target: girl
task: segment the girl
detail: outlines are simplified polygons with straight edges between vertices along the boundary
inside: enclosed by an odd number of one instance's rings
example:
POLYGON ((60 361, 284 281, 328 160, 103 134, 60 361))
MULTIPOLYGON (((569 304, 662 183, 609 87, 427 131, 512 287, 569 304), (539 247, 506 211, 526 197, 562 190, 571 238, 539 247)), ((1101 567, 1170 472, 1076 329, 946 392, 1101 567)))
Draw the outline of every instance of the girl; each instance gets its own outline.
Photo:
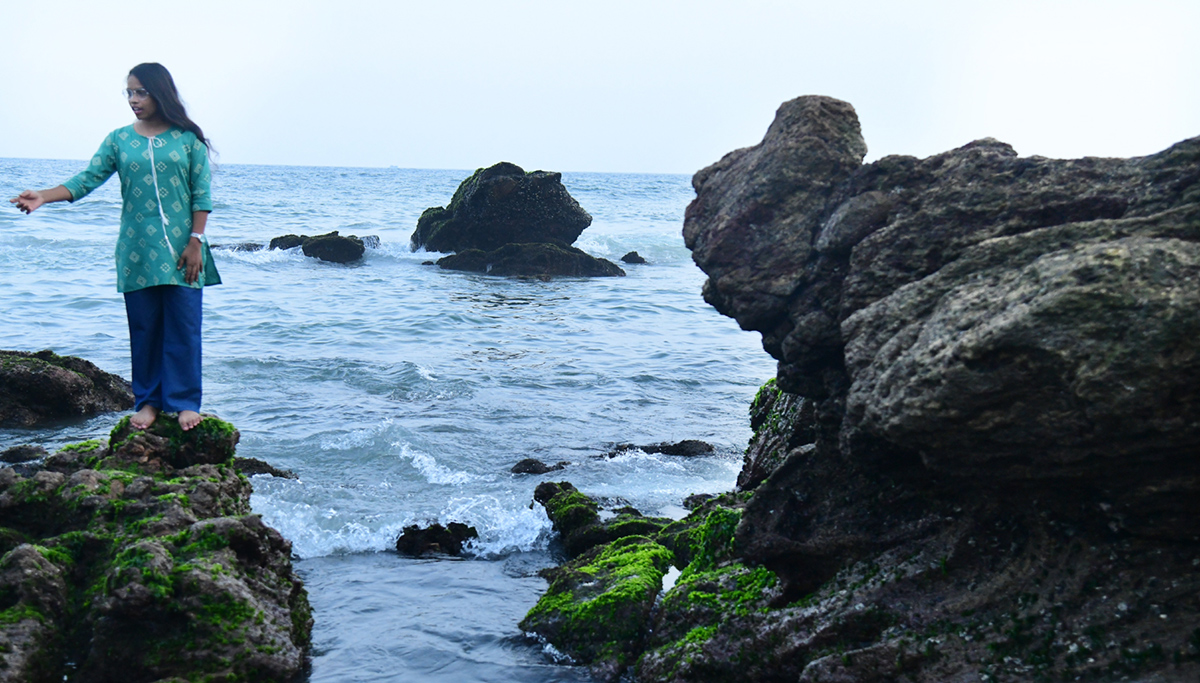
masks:
POLYGON ((201 307, 203 286, 221 284, 204 233, 212 203, 210 192, 209 142, 198 125, 188 117, 170 73, 158 63, 142 63, 128 73, 125 94, 137 121, 108 135, 86 169, 62 185, 39 191, 26 190, 10 201, 27 214, 47 203, 79 200, 105 182, 115 171, 120 177, 123 205, 115 256, 119 291, 124 292, 130 335, 135 412, 131 423, 138 429, 147 429, 162 411, 178 413, 178 423, 186 431, 201 422, 201 307))

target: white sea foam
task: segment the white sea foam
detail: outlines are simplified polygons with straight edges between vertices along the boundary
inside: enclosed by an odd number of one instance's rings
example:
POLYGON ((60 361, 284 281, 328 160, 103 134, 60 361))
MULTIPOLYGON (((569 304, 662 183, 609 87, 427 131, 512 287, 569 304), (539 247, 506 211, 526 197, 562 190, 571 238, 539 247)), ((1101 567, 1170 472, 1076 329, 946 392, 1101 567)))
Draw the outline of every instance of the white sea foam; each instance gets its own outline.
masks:
POLYGON ((394 442, 392 446, 400 449, 399 457, 409 461, 431 484, 461 485, 477 480, 477 476, 465 471, 455 471, 441 465, 431 456, 416 450, 409 444, 405 442, 394 442))
POLYGON ((324 450, 343 451, 373 445, 376 438, 388 430, 393 422, 392 418, 387 418, 372 426, 356 429, 346 433, 323 435, 320 439, 320 448, 324 450))
POLYGON ((482 558, 493 558, 517 552, 525 552, 547 548, 552 531, 552 526, 542 506, 515 505, 512 499, 506 501, 490 495, 452 499, 448 504, 442 521, 458 521, 472 525, 478 530, 479 537, 468 544, 468 552, 482 558))

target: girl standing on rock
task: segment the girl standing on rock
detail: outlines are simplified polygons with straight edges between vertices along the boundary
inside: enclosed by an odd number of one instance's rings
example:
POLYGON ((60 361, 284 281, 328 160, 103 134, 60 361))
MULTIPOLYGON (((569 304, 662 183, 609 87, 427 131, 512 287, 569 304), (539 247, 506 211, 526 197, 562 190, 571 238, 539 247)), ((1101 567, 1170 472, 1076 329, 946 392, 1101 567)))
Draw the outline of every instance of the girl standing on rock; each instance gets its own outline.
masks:
POLYGON ((27 214, 47 203, 78 200, 100 186, 115 172, 120 178, 123 206, 115 255, 118 290, 124 294, 130 335, 135 413, 132 418, 133 427, 147 429, 162 411, 178 413, 178 423, 186 431, 200 423, 202 287, 221 283, 204 234, 208 214, 212 209, 208 142, 199 126, 188 117, 170 73, 158 63, 142 63, 129 71, 125 94, 137 121, 109 133, 86 169, 62 185, 39 191, 26 190, 10 201, 27 214))

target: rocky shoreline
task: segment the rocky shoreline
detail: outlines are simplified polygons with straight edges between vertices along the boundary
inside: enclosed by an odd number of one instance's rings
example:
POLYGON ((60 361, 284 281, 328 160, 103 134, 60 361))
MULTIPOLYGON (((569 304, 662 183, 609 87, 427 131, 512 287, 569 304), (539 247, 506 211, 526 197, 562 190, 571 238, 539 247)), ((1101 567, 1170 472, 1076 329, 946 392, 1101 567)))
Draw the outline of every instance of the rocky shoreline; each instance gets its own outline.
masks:
POLYGON ((238 433, 233 426, 210 415, 188 433, 164 415, 146 432, 132 429, 126 416, 114 428, 107 443, 93 440, 65 447, 38 463, 0 469, 0 681, 31 683, 55 681, 141 681, 218 680, 289 681, 306 667, 313 621, 304 586, 291 569, 291 544, 250 510, 250 483, 233 465, 238 433))
POLYGON ((928 159, 888 157, 864 166, 866 147, 852 106, 830 98, 804 97, 783 104, 761 145, 736 151, 696 174, 683 234, 697 264, 708 274, 703 296, 721 312, 763 335, 764 349, 779 361, 778 378, 762 388, 750 411, 754 431, 736 491, 708 501, 681 522, 640 519, 630 510, 602 522, 595 502, 563 481, 538 493, 572 560, 546 574, 551 588, 521 625, 611 682, 626 674, 638 681, 1179 681, 1200 676, 1200 460, 1200 174, 1200 137, 1144 158, 1060 160, 1018 157, 1011 147, 989 138, 928 159))

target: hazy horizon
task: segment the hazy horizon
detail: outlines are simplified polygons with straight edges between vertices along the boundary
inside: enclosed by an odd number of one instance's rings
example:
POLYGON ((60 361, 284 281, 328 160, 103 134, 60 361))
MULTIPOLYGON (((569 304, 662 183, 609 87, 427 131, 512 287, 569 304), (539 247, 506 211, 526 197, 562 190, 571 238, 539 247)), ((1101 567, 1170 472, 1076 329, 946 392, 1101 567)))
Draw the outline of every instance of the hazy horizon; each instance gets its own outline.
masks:
POLYGON ((66 0, 54 22, 7 34, 0 46, 0 74, 10 86, 0 105, 0 157, 87 160, 108 132, 133 120, 120 93, 128 68, 142 61, 160 61, 171 70, 191 113, 228 164, 472 169, 507 160, 526 168, 575 172, 694 173, 734 149, 758 143, 782 102, 808 93, 848 100, 858 111, 871 160, 893 153, 925 157, 989 136, 1010 143, 1022 157, 1145 156, 1200 133, 1200 89, 1185 84, 1200 82, 1200 3, 1173 0, 1123 1, 913 2, 900 5, 873 0, 839 3, 752 1, 558 3, 529 0, 500 5, 475 1, 434 5, 410 2, 292 3, 214 2, 199 11, 163 6, 146 22, 93 3, 66 0))

